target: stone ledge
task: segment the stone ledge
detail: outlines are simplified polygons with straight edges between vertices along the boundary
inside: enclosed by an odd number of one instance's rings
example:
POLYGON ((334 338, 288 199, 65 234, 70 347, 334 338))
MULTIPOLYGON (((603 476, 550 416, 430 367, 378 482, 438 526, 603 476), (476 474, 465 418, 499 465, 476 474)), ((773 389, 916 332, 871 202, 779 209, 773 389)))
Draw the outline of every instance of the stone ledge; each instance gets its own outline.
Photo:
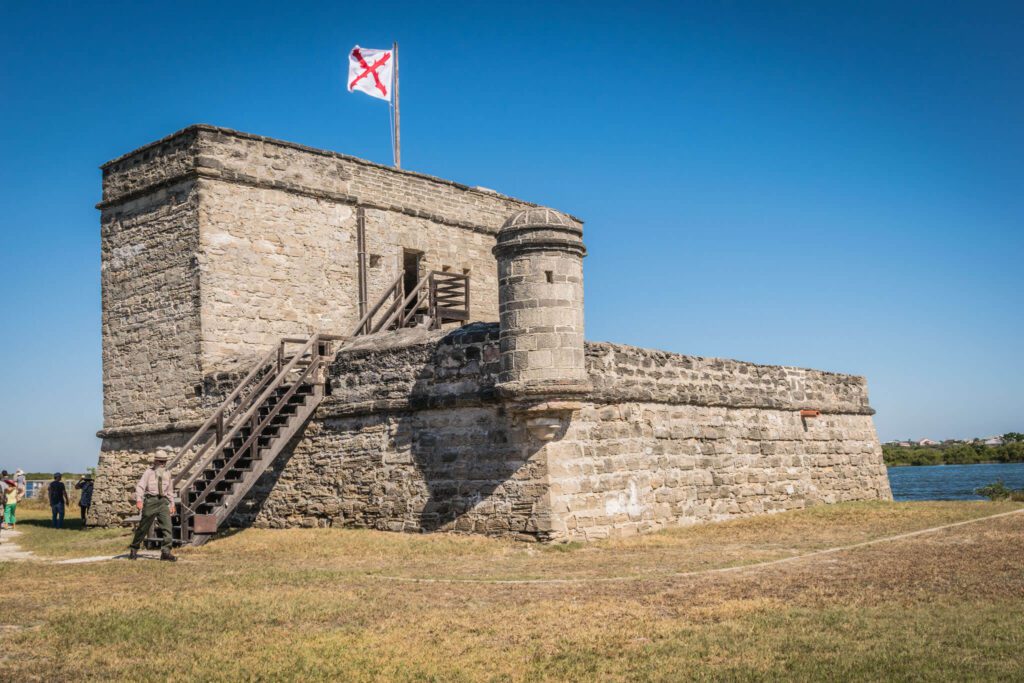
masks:
POLYGON ((193 422, 165 423, 153 425, 136 425, 123 427, 105 428, 97 431, 96 436, 101 439, 160 434, 183 432, 194 432, 202 426, 202 422, 197 421, 193 422))
POLYGON ((493 236, 498 230, 482 226, 463 222, 421 210, 404 206, 380 204, 354 195, 312 188, 282 181, 269 181, 250 176, 204 167, 199 167, 164 179, 154 183, 97 203, 94 208, 105 210, 128 202, 151 193, 183 182, 201 179, 218 181, 261 189, 271 189, 307 197, 378 210, 396 212, 413 217, 493 236))
MULTIPOLYGON (((496 199, 515 203, 527 207, 539 207, 539 205, 512 197, 492 190, 475 187, 431 175, 393 167, 348 155, 301 144, 212 125, 199 123, 191 125, 153 142, 148 143, 101 165, 100 169, 105 171, 135 156, 184 136, 199 132, 205 132, 287 148, 313 155, 337 159, 400 176, 404 176, 454 188, 458 190, 492 200, 496 199)), ((108 204, 123 201, 123 197, 116 197, 100 204, 108 204)), ((574 216, 567 214, 576 221, 583 222, 574 216)), ((498 231, 496 226, 492 233, 498 231)))
POLYGON ((787 370, 812 373, 844 380, 864 381, 864 376, 795 366, 765 364, 720 357, 705 357, 649 348, 602 341, 586 341, 586 351, 589 356, 609 351, 631 353, 651 358, 686 361, 720 365, 733 364, 749 368, 787 370))
POLYGON ((552 400, 557 401, 560 397, 569 396, 574 399, 589 398, 593 392, 593 385, 588 381, 566 380, 528 380, 514 381, 496 383, 495 389, 498 395, 504 399, 513 400, 522 398, 531 399, 552 400))
MULTIPOLYGON (((374 414, 388 414, 460 407, 476 407, 509 402, 515 405, 516 397, 501 398, 494 389, 470 393, 414 397, 399 399, 382 399, 347 403, 336 397, 329 397, 318 407, 313 419, 320 420, 335 417, 350 417, 374 414)), ((597 405, 610 405, 624 403, 689 406, 743 410, 753 409, 781 412, 797 412, 802 408, 773 404, 741 404, 718 402, 685 402, 638 396, 632 397, 624 394, 619 396, 577 395, 576 400, 597 405)), ((203 423, 195 422, 105 429, 96 432, 96 436, 101 439, 179 433, 192 433, 203 423)), ((861 409, 845 410, 820 410, 822 415, 873 415, 877 412, 869 406, 861 409)), ((553 392, 549 394, 534 393, 529 396, 529 400, 560 404, 566 393, 553 392)))
POLYGON ((407 399, 385 399, 347 403, 341 402, 323 402, 314 415, 315 421, 335 417, 347 417, 414 412, 418 411, 470 407, 478 407, 498 402, 492 393, 483 393, 477 394, 414 397, 407 399))

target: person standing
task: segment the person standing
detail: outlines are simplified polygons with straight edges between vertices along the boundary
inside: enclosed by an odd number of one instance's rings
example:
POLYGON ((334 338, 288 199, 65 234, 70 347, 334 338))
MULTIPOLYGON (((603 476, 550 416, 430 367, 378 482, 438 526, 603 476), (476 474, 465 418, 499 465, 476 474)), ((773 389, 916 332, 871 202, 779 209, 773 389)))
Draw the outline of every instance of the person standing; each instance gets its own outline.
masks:
POLYGON ((27 483, 24 471, 22 469, 18 468, 15 473, 15 477, 14 477, 16 486, 20 489, 20 497, 23 498, 26 496, 27 487, 27 483))
POLYGON ((7 528, 14 529, 16 524, 16 506, 21 497, 21 493, 14 480, 5 480, 7 486, 4 510, 4 522, 7 528))
POLYGON ((171 552, 172 542, 172 530, 171 517, 175 512, 172 477, 165 466, 168 459, 167 453, 159 449, 154 457, 153 465, 145 471, 136 486, 136 505, 142 514, 130 546, 129 560, 134 560, 154 521, 157 522, 161 537, 161 560, 177 561, 171 552))
POLYGON ((54 474, 54 479, 48 486, 48 495, 52 513, 52 524, 54 528, 62 528, 66 507, 69 503, 69 499, 66 487, 62 480, 62 474, 58 472, 54 474))
POLYGON ((82 527, 83 531, 86 527, 87 514, 91 504, 91 500, 94 487, 94 483, 92 475, 87 473, 80 481, 76 483, 75 488, 81 491, 79 503, 81 515, 82 527))
MULTIPOLYGON (((6 506, 6 494, 9 487, 6 481, 8 474, 6 470, 2 470, 0 473, 0 493, 3 493, 4 502, 6 506)), ((7 526, 4 515, 0 514, 0 530, 8 528, 7 526)))

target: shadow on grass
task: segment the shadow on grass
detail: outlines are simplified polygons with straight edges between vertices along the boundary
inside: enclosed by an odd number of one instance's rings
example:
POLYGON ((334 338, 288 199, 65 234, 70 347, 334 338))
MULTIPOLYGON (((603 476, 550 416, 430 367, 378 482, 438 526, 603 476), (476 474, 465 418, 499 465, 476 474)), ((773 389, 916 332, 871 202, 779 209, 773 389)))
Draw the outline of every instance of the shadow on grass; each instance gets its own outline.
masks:
POLYGON ((233 536, 245 530, 245 527, 231 527, 219 530, 216 535, 209 540, 216 540, 225 539, 233 536))
POLYGON ((16 528, 33 527, 39 527, 57 530, 69 530, 82 531, 84 526, 85 531, 100 527, 85 526, 80 518, 70 519, 66 517, 61 528, 54 527, 51 519, 47 518, 30 518, 17 521, 16 528))

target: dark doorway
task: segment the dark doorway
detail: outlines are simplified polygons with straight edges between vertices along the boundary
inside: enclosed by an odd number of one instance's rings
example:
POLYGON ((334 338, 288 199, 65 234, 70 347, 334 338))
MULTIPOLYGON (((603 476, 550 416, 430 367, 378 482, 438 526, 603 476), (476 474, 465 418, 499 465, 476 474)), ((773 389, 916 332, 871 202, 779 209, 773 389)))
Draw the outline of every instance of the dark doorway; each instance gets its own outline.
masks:
POLYGON ((403 252, 404 290, 407 296, 414 289, 420 278, 420 264, 423 252, 414 251, 406 249, 403 252))
MULTIPOLYGON (((408 297, 413 291, 420 280, 420 266, 423 252, 403 249, 403 281, 405 296, 408 297)), ((404 313, 404 317, 410 318, 416 314, 419 307, 419 302, 418 298, 414 298, 409 304, 404 313)))

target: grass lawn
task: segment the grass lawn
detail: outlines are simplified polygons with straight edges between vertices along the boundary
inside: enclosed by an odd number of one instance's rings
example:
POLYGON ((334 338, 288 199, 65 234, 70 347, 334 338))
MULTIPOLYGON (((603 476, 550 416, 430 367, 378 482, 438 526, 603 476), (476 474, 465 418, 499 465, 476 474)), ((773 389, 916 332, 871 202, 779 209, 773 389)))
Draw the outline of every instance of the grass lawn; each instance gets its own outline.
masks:
MULTIPOLYGON (((407 535, 358 530, 247 530, 226 535, 201 548, 180 550, 178 564, 151 561, 58 565, 44 561, 0 564, 0 581, 16 606, 0 615, 5 681, 49 678, 250 680, 257 679, 401 680, 683 680, 696 679, 1021 680, 1024 676, 1024 513, 905 539, 738 572, 678 576, 683 572, 756 563, 1022 508, 1020 503, 952 502, 846 504, 583 545, 545 546, 454 535, 407 535)), ((22 548, 51 559, 122 552, 127 544, 127 530, 47 529, 44 510, 19 509, 22 548)))

